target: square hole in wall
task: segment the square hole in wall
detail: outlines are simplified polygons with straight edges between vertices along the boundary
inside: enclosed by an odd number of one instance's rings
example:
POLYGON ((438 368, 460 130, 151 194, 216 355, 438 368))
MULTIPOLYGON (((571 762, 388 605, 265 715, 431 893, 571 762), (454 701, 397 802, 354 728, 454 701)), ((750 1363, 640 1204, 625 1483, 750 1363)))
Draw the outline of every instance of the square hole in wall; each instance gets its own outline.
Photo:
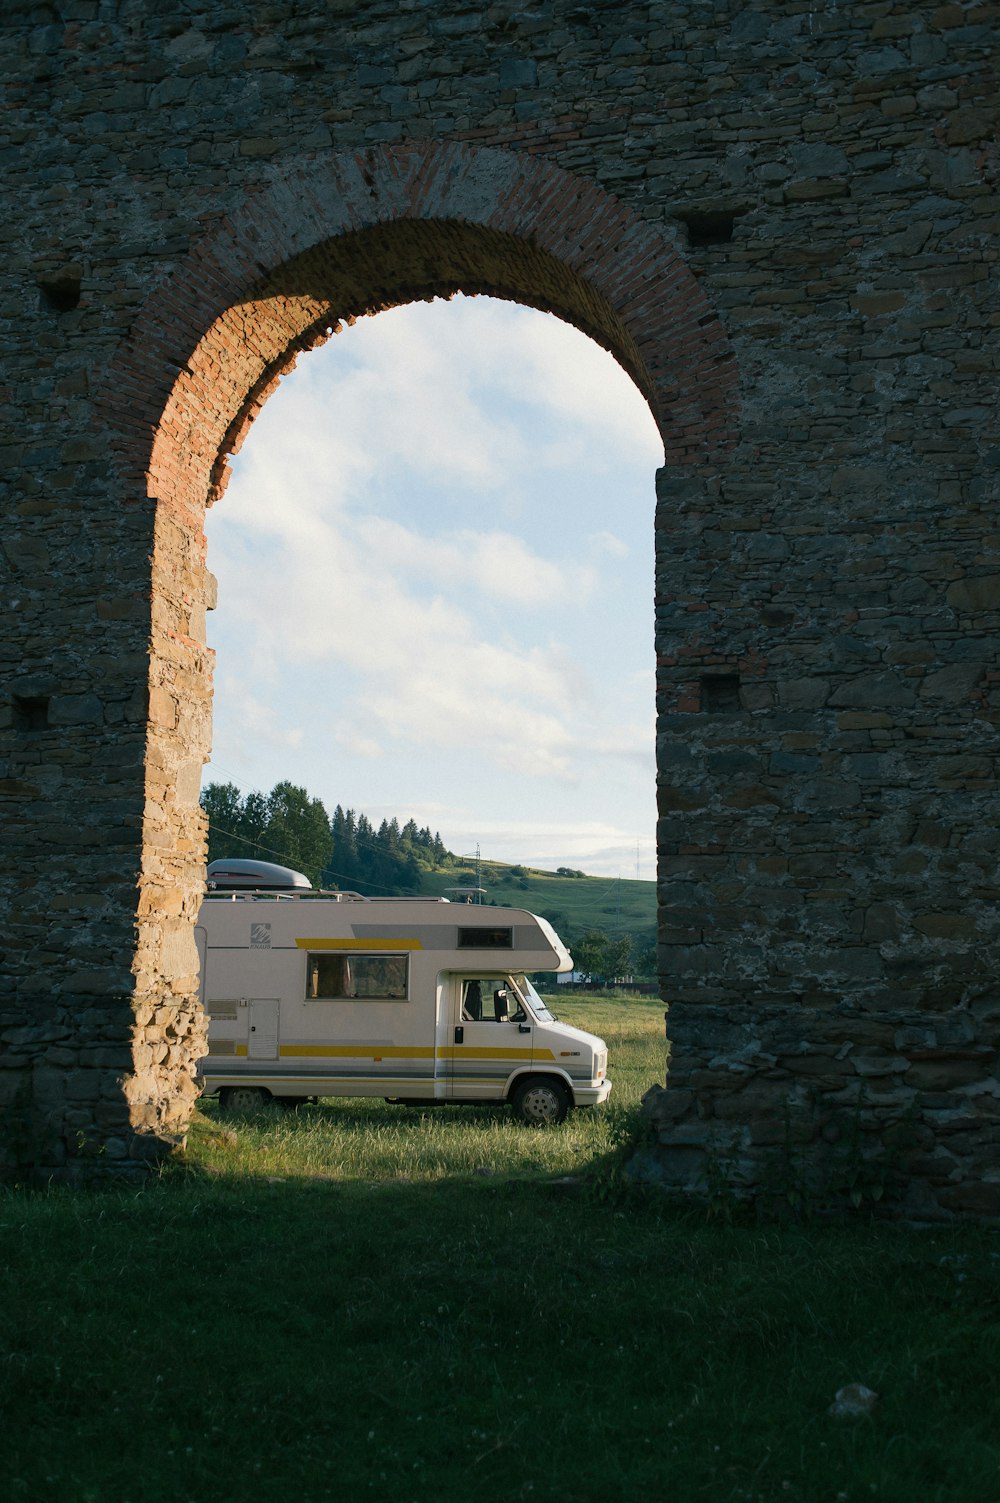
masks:
POLYGON ((740 680, 738 674, 703 675, 700 682, 701 688, 701 708, 704 713, 731 713, 741 710, 740 689, 740 680))
POLYGON ((735 211, 719 210, 708 210, 704 211, 689 211, 678 216, 686 228, 689 246, 695 247, 727 243, 732 242, 735 222, 737 215, 735 211))
POLYGON ((49 726, 49 698, 41 696, 25 696, 13 695, 13 722, 15 730, 31 732, 42 730, 49 726))
POLYGON ((38 284, 43 307, 59 313, 72 311, 79 305, 81 294, 81 277, 71 272, 40 280, 38 284))

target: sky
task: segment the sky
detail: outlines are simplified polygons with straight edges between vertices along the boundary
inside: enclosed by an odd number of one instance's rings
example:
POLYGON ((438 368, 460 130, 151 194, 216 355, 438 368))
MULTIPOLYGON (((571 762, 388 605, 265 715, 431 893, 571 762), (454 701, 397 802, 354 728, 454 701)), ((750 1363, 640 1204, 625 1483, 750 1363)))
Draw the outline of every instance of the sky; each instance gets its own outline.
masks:
POLYGON ((645 400, 613 358, 576 329, 552 316, 488 297, 406 305, 359 321, 303 357, 271 397, 232 464, 232 480, 208 517, 209 565, 219 580, 219 606, 209 617, 209 643, 216 651, 213 755, 202 780, 264 791, 287 779, 326 804, 431 827, 454 852, 550 869, 565 865, 597 875, 653 878, 655 849, 653 591, 654 476, 663 448, 645 400))

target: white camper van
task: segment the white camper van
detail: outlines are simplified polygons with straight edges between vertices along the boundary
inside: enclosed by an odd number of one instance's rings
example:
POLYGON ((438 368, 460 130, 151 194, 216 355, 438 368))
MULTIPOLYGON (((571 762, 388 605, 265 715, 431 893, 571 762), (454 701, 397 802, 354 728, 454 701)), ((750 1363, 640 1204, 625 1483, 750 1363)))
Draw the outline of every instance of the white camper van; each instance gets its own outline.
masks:
POLYGON ((274 1098, 290 1104, 330 1096, 379 1096, 398 1102, 509 1102, 522 1121, 536 1126, 560 1122, 572 1106, 594 1106, 608 1098, 607 1049, 602 1039, 554 1020, 525 973, 571 970, 571 957, 547 921, 526 911, 451 903, 445 898, 368 898, 352 893, 314 891, 303 875, 265 862, 217 861, 209 866, 209 890, 200 912, 196 936, 200 955, 202 1000, 209 1017, 209 1054, 199 1067, 205 1090, 231 1109, 251 1110, 274 1098))

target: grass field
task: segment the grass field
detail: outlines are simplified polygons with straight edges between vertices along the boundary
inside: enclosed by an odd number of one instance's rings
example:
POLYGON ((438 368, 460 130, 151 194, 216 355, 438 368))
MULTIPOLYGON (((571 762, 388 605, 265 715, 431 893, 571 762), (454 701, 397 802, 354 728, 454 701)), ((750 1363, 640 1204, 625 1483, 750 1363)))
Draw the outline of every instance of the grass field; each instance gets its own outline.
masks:
POLYGON ((797 1500, 801 1503, 1000 1503, 997 1372, 1000 1243, 985 1230, 917 1231, 857 1224, 750 1226, 717 1221, 618 1185, 608 1171, 643 1088, 663 1074, 663 1023, 658 1003, 605 998, 556 1004, 564 1018, 601 1031, 611 1047, 612 1105, 542 1133, 515 1124, 500 1110, 391 1108, 380 1102, 335 1102, 273 1119, 222 1120, 211 1107, 199 1120, 186 1156, 141 1191, 6 1193, 0 1200, 2 1497, 75 1503, 254 1503, 258 1500, 568 1500, 797 1500), (826 1412, 836 1389, 858 1380, 882 1395, 870 1418, 838 1421, 826 1412))

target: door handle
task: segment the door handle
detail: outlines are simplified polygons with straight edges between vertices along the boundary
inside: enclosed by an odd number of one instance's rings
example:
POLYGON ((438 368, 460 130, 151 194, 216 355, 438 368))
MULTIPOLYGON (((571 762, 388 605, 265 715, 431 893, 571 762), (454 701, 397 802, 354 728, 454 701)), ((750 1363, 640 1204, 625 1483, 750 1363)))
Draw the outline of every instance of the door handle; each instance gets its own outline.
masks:
POLYGON ((464 1028, 461 1026, 455 1026, 454 1041, 456 1044, 460 1044, 464 1042, 464 1028))

